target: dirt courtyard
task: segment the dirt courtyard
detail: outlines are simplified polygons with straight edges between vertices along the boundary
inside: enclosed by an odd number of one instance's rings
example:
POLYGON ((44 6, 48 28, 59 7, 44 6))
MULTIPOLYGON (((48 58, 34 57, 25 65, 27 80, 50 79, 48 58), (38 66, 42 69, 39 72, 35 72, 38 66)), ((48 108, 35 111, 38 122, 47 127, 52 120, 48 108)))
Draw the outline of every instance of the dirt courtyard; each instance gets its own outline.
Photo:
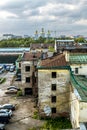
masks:
POLYGON ((14 73, 13 73, 7 72, 9 73, 4 74, 3 78, 4 77, 6 78, 6 82, 0 85, 0 104, 10 103, 16 105, 16 109, 17 110, 13 111, 13 115, 8 124, 6 124, 6 130, 30 130, 28 129, 33 127, 38 128, 36 127, 41 126, 43 125, 43 121, 36 119, 33 118, 34 113, 36 110, 35 103, 32 97, 28 97, 27 95, 27 97, 23 96, 24 97, 18 97, 15 95, 11 95, 5 94, 5 91, 10 84, 10 82, 12 79, 14 75, 14 73))
POLYGON ((29 97, 25 98, 26 97, 22 98, 18 98, 20 99, 13 97, 13 100, 11 97, 10 103, 15 104, 16 104, 16 109, 13 113, 13 117, 11 118, 10 123, 6 125, 6 130, 28 130, 29 128, 41 126, 43 123, 42 121, 32 118, 34 113, 35 110, 36 112, 36 108, 34 108, 34 103, 32 99, 33 98, 27 98, 29 97))

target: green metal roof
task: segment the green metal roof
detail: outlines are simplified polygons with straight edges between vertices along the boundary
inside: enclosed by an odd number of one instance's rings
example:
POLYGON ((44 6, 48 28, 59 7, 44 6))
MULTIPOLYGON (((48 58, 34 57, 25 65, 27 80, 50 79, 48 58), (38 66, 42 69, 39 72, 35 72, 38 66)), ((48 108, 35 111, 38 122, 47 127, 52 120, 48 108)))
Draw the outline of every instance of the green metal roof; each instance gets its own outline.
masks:
POLYGON ((87 62, 87 54, 70 54, 69 57, 69 62, 72 64, 86 64, 87 62))
POLYGON ((37 66, 37 69, 66 69, 71 70, 70 66, 51 66, 53 67, 47 66, 48 67, 44 66, 37 66))
POLYGON ((87 78, 84 76, 76 76, 72 74, 71 75, 71 82, 73 85, 77 90, 81 98, 81 101, 83 101, 87 102, 87 78))

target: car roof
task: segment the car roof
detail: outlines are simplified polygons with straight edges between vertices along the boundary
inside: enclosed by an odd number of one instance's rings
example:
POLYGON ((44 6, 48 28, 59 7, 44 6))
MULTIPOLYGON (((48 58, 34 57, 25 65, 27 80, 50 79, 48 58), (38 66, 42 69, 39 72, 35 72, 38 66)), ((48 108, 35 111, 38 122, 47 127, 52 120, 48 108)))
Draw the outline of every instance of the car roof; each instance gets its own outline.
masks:
POLYGON ((3 104, 3 106, 12 106, 12 104, 3 104))

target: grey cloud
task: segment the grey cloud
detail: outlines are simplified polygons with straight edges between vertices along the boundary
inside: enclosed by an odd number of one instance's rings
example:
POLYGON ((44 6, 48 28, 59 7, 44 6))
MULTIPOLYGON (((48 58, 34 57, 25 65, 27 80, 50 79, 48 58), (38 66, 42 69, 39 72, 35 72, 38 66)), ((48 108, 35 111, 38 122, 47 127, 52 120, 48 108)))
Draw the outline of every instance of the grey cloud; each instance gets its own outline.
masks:
MULTIPOLYGON (((87 1, 85 0, 47 0, 49 1, 45 0, 44 1, 40 0, 34 0, 36 1, 30 0, 11 0, 10 2, 5 5, 1 6, 0 7, 0 11, 8 11, 17 15, 18 17, 19 18, 15 18, 12 16, 8 17, 8 20, 4 21, 4 22, 2 21, 0 25, 0 30, 9 31, 17 32, 22 33, 30 33, 34 34, 35 29, 39 29, 43 27, 50 30, 54 30, 56 29, 61 30, 61 28, 65 30, 68 30, 67 33, 78 33, 80 32, 81 34, 80 29, 83 33, 86 32, 86 25, 85 27, 80 25, 77 26, 75 23, 80 20, 83 19, 87 19, 87 13, 86 15, 87 9, 87 1), (60 4, 64 6, 62 7, 65 7, 65 4, 71 5, 75 5, 78 7, 73 10, 69 10, 68 8, 62 8, 61 7, 57 9, 57 7, 55 10, 51 10, 46 14, 45 15, 43 10, 42 14, 40 14, 39 9, 39 7, 45 7, 48 3, 57 4, 55 5, 60 4), (45 18, 41 20, 38 20, 38 16, 41 16, 42 15, 45 18), (30 13, 25 14, 24 12, 26 11, 30 10, 30 13), (37 17, 37 20, 31 19, 31 17, 37 17), (9 29, 7 26, 9 24, 9 21, 11 21, 9 29), (56 19, 52 19, 49 17, 54 16, 55 18, 56 19), (5 22, 8 23, 7 25, 5 23, 5 22), (72 31, 69 31, 70 30, 72 31)), ((65 32, 66 34, 66 31, 65 32)))

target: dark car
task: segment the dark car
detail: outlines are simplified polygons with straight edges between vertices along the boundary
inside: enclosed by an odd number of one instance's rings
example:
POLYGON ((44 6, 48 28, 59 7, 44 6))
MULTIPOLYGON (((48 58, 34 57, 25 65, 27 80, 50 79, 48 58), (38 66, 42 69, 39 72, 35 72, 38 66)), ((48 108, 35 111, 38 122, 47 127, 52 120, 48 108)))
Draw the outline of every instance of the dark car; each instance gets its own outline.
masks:
POLYGON ((5 114, 6 116, 7 114, 10 119, 12 115, 12 110, 4 109, 0 109, 0 115, 5 114))
POLYGON ((17 73, 17 78, 21 78, 21 73, 17 73))
POLYGON ((10 90, 6 90, 5 93, 6 94, 17 94, 18 90, 16 89, 8 89, 10 90))
POLYGON ((21 81, 21 78, 19 77, 20 78, 16 78, 15 81, 21 81))
POLYGON ((0 115, 0 123, 9 123, 9 119, 10 119, 7 115, 3 114, 4 115, 0 115))
POLYGON ((0 130, 5 130, 5 124, 0 123, 0 130))
POLYGON ((15 106, 12 104, 3 104, 5 105, 1 105, 0 108, 1 109, 6 109, 11 110, 15 110, 15 106))
POLYGON ((8 90, 13 89, 19 90, 21 89, 15 86, 10 86, 6 89, 8 90))

